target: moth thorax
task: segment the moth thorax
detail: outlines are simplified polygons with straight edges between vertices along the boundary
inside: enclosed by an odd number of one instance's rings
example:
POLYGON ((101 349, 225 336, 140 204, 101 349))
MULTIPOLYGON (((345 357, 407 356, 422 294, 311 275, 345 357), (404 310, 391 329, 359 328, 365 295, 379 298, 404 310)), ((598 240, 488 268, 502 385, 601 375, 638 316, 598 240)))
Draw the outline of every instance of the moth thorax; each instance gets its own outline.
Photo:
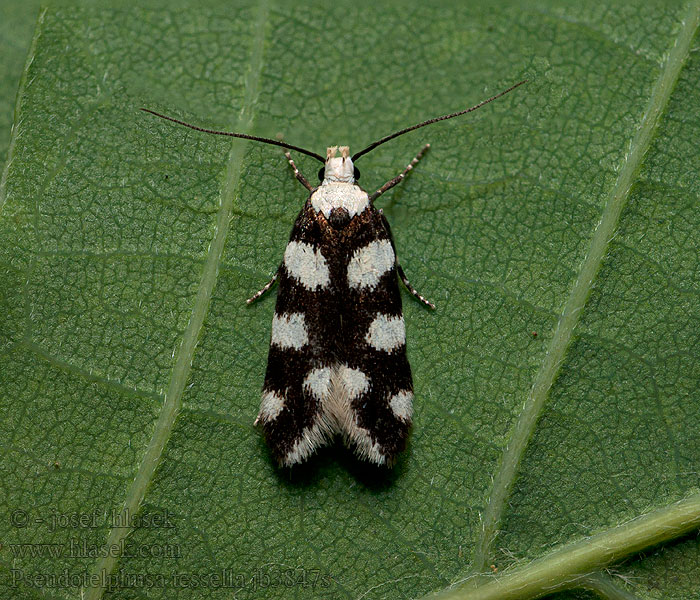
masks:
POLYGON ((327 148, 327 157, 325 163, 324 179, 321 185, 326 185, 330 183, 354 183, 354 166, 349 154, 349 146, 334 146, 327 148), (341 154, 340 158, 335 156, 339 150, 341 154))

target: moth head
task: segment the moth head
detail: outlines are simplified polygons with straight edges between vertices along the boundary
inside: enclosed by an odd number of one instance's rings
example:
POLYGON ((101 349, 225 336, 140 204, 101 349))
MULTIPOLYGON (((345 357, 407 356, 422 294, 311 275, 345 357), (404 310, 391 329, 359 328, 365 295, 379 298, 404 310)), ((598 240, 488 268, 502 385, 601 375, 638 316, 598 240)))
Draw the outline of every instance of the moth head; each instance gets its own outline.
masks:
POLYGON ((345 183, 354 183, 359 177, 359 170, 355 168, 352 160, 349 154, 349 146, 334 146, 327 148, 327 155, 325 165, 319 172, 319 179, 323 185, 340 182, 345 183), (336 156, 339 150, 341 156, 336 156))

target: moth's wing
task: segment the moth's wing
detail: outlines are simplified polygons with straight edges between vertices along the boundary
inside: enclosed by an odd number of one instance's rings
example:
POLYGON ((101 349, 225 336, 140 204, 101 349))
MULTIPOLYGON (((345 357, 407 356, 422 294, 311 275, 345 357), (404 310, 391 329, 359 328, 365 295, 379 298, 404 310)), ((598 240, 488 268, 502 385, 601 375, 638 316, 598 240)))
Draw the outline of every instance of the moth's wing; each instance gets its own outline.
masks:
POLYGON ((308 202, 296 220, 278 275, 279 289, 272 327, 270 348, 259 416, 255 423, 261 423, 267 443, 280 465, 289 466, 302 462, 320 446, 325 445, 333 436, 335 426, 323 412, 323 402, 330 392, 334 361, 329 351, 338 327, 338 315, 335 300, 337 294, 332 290, 330 265, 322 250, 323 236, 316 214, 308 202))
POLYGON ((405 329, 396 266, 395 252, 390 232, 384 225, 382 214, 371 205, 348 224, 346 245, 347 251, 346 288, 341 295, 342 333, 341 361, 337 364, 331 396, 336 404, 332 409, 346 442, 360 457, 378 464, 393 464, 398 454, 404 449, 411 425, 413 392, 411 372, 406 353, 405 329))

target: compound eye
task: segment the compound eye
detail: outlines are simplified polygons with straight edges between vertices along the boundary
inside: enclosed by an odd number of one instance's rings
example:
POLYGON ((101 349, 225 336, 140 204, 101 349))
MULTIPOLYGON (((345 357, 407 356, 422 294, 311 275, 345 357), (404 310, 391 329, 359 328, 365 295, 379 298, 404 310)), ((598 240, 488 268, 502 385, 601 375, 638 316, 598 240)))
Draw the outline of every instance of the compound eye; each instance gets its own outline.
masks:
POLYGON ((354 168, 354 178, 356 181, 359 180, 360 176, 360 171, 355 165, 354 168))
POLYGON ((323 167, 319 170, 318 174, 318 178, 320 182, 323 182, 325 175, 325 167, 323 167))

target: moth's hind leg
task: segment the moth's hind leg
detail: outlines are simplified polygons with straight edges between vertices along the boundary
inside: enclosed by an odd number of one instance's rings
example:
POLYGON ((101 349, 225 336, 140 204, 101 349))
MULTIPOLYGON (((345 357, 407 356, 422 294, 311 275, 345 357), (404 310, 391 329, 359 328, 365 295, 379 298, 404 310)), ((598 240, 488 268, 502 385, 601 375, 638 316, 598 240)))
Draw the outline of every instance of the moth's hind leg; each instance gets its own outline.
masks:
POLYGON ((407 278, 402 268, 397 259, 396 264, 398 274, 408 291, 414 296, 421 302, 433 310, 437 309, 435 305, 419 293, 412 285, 407 278))
POLYGON ((422 303, 434 310, 437 309, 435 305, 419 293, 408 280, 399 262, 390 226, 382 210, 380 208, 379 212, 381 216, 382 223, 388 233, 389 237, 395 257, 395 263, 398 275, 408 291, 422 303))
POLYGON ((268 283, 262 288, 252 296, 245 301, 248 305, 252 303, 258 299, 268 291, 274 284, 278 277, 279 269, 277 271, 268 283))

